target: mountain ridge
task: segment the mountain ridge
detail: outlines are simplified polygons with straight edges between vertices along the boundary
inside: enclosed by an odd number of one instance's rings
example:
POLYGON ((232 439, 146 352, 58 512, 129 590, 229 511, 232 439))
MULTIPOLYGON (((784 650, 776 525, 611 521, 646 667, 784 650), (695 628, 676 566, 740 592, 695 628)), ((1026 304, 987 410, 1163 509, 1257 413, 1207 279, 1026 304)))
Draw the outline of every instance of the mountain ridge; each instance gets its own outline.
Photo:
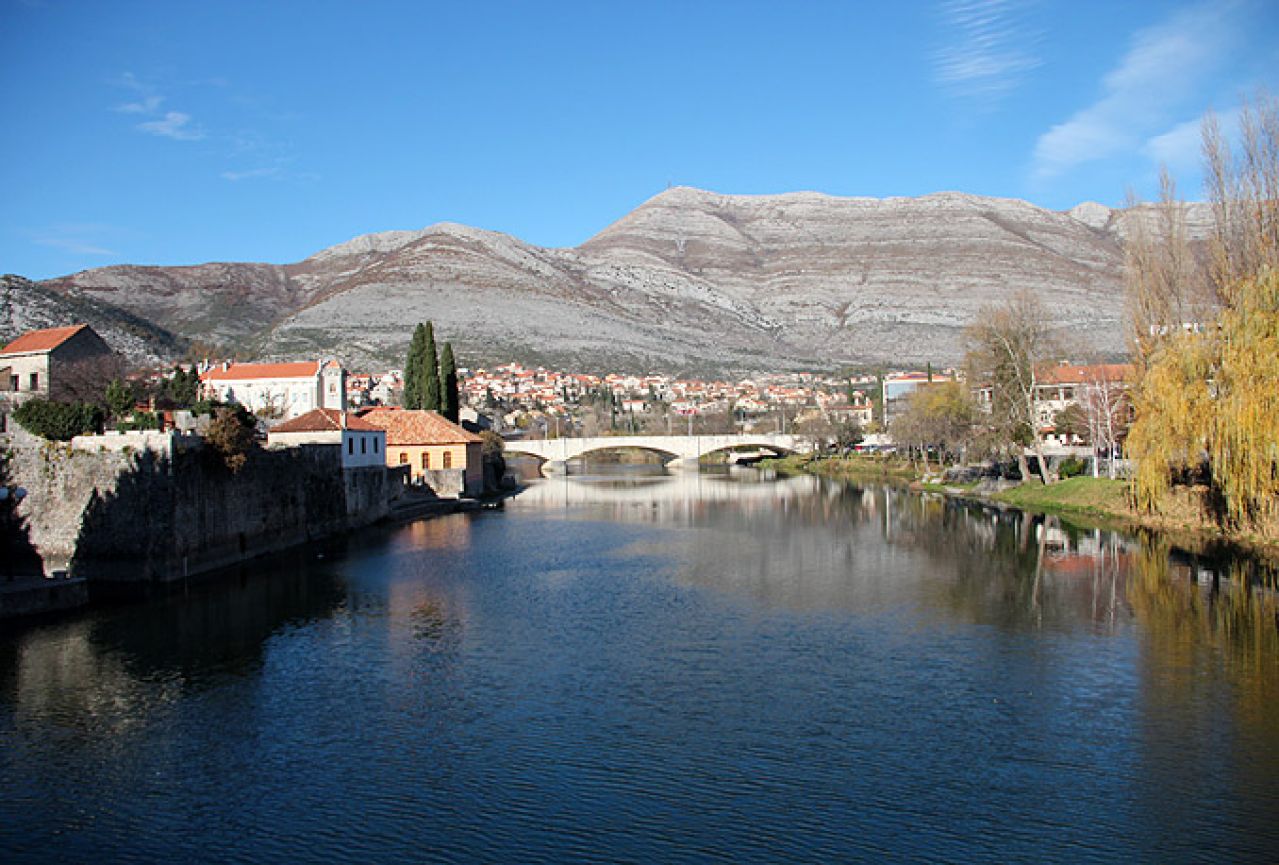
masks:
MULTIPOLYGON (((186 338, 220 343, 270 358, 320 354, 335 355, 356 366, 394 365, 406 347, 413 322, 427 319, 473 363, 513 358, 599 368, 626 364, 678 369, 757 370, 811 368, 863 363, 955 362, 962 353, 962 331, 981 309, 1023 286, 1037 295, 1084 354, 1113 355, 1122 352, 1122 237, 1133 213, 1086 201, 1067 211, 1049 211, 1022 200, 944 191, 914 198, 838 197, 810 191, 756 195, 729 195, 688 187, 673 187, 656 194, 575 247, 540 247, 510 235, 448 222, 356 236, 290 264, 217 262, 180 267, 110 266, 41 282, 53 292, 114 305, 186 338)), ((1204 235, 1204 206, 1187 205, 1196 237, 1204 235)))

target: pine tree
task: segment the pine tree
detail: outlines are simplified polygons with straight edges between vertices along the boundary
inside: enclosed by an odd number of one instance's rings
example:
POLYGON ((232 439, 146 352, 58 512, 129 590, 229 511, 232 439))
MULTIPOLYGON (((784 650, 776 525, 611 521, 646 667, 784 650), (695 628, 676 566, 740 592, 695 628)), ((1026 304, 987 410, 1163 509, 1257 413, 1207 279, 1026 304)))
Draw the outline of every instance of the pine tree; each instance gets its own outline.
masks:
POLYGON ((426 330, 423 324, 419 323, 414 332, 409 349, 404 372, 404 387, 402 397, 402 406, 408 409, 419 409, 422 398, 423 378, 423 360, 426 349, 426 330))
POLYGON ((445 341, 440 358, 440 375, 442 390, 442 404, 441 413, 450 421, 457 423, 459 418, 459 392, 455 358, 451 343, 445 341))
POLYGON ((433 330, 433 324, 428 321, 425 325, 425 350, 423 355, 422 368, 420 405, 414 407, 439 412, 441 408, 441 386, 438 355, 433 330))

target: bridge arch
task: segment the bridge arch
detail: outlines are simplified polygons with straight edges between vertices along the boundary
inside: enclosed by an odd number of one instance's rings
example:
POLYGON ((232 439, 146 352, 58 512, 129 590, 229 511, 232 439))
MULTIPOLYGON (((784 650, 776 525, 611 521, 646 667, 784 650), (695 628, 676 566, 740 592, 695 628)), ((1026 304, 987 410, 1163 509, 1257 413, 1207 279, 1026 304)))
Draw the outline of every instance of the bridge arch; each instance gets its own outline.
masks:
POLYGON ((703 456, 723 450, 739 447, 754 447, 778 453, 801 452, 806 449, 804 442, 794 436, 769 434, 743 435, 726 434, 722 435, 678 436, 639 435, 549 439, 545 440, 515 440, 506 443, 506 450, 513 454, 527 454, 542 460, 544 472, 547 466, 562 468, 569 461, 597 451, 625 448, 635 448, 662 454, 668 463, 679 460, 687 464, 694 464, 703 456))

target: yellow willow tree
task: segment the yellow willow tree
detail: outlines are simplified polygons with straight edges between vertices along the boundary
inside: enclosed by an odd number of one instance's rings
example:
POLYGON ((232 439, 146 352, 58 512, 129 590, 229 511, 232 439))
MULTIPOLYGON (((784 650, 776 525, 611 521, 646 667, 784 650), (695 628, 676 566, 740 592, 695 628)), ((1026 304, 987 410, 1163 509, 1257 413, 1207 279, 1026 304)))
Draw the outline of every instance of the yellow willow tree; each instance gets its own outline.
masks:
POLYGON ((1153 344, 1134 398, 1136 418, 1128 439, 1128 454, 1138 461, 1133 488, 1138 504, 1149 509, 1159 509, 1177 471, 1204 469, 1209 485, 1208 503, 1217 522, 1228 529, 1255 528, 1275 530, 1279 516, 1279 111, 1274 100, 1263 96, 1255 110, 1245 105, 1240 121, 1242 156, 1235 158, 1211 116, 1204 125, 1209 191, 1215 215, 1211 245, 1214 286, 1223 308, 1216 321, 1205 322, 1197 332, 1173 332, 1153 344))

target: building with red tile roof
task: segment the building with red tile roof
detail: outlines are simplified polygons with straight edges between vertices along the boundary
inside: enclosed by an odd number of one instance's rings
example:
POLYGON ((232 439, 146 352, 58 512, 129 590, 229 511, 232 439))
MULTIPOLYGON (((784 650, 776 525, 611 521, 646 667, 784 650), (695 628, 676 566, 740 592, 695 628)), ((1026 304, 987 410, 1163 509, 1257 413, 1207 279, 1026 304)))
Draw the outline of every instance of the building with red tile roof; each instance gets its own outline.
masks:
POLYGON ((200 375, 205 398, 238 403, 268 420, 291 419, 317 408, 346 411, 346 372, 336 360, 275 363, 226 363, 205 369, 200 375))
POLYGON ((38 397, 57 399, 59 395, 59 378, 68 376, 76 364, 97 364, 113 356, 111 348, 88 324, 28 331, 10 342, 0 352, 0 391, 11 395, 10 400, 38 397))
POLYGON ((305 445, 332 445, 341 448, 343 469, 386 467, 386 431, 351 413, 335 409, 319 408, 277 424, 268 430, 268 447, 295 447, 305 445))
POLYGON ((440 495, 477 494, 483 489, 482 438, 449 421, 437 412, 378 407, 361 411, 360 417, 375 427, 386 430, 386 462, 388 466, 409 465, 413 481, 431 485, 440 495))

